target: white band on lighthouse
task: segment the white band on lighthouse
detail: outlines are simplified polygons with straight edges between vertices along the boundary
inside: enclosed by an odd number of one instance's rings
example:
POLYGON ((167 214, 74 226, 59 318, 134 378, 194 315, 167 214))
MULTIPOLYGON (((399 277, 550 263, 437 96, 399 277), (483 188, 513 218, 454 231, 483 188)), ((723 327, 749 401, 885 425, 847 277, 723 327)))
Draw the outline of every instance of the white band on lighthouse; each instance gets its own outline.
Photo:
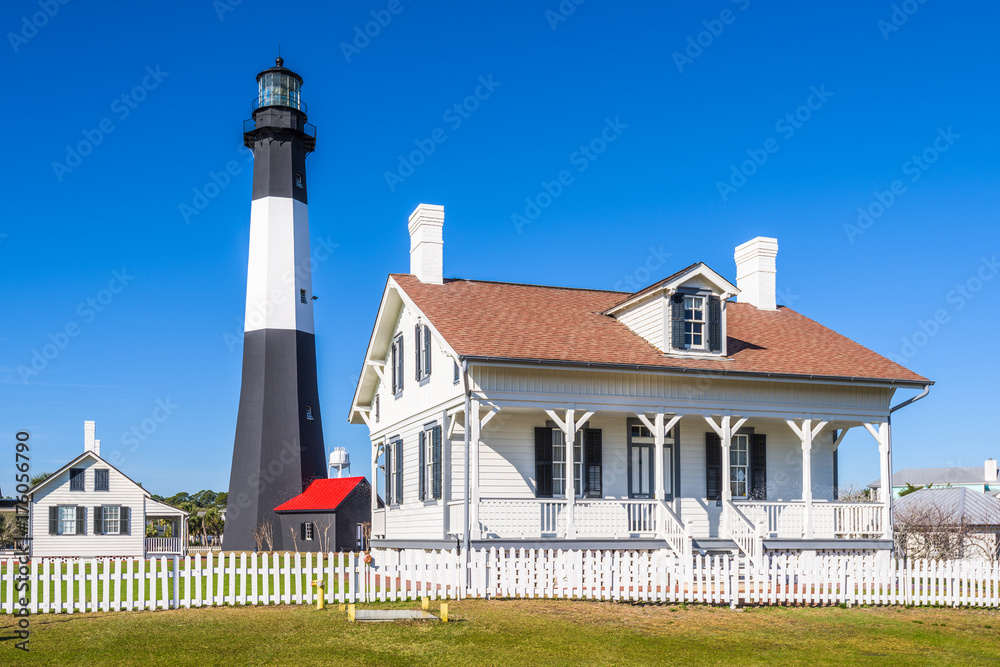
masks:
POLYGON ((245 332, 269 329, 297 330, 308 333, 314 333, 311 279, 312 262, 309 247, 308 205, 292 198, 269 196, 253 200, 251 206, 250 235, 246 304, 245 332))

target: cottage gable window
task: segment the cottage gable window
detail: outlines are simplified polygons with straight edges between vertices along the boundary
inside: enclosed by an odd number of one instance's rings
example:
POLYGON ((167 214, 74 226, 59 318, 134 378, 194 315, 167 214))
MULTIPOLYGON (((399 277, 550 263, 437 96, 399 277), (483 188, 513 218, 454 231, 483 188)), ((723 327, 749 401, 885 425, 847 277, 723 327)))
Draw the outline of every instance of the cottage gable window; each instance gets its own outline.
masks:
POLYGON ((109 491, 109 469, 95 469, 95 491, 109 491))
POLYGON ((70 478, 70 491, 85 491, 85 468, 73 468, 69 470, 70 478))

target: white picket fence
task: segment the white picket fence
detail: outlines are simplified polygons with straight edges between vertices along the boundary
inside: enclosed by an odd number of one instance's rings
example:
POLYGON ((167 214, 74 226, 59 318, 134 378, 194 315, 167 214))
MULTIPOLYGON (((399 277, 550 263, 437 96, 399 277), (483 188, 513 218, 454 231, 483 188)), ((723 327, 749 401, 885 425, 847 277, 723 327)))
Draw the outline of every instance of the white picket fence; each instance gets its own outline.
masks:
POLYGON ((686 602, 722 605, 922 605, 1000 607, 1000 563, 965 561, 924 561, 902 562, 870 555, 769 556, 756 563, 730 556, 697 556, 686 562, 667 549, 644 551, 519 550, 490 548, 471 551, 467 571, 464 556, 457 551, 375 550, 371 564, 366 564, 364 554, 225 554, 217 561, 193 556, 152 559, 34 560, 21 571, 15 559, 2 561, 1 611, 11 613, 16 606, 15 583, 22 576, 29 584, 31 613, 45 613, 163 609, 231 605, 312 604, 317 599, 312 580, 323 579, 327 602, 380 602, 421 599, 504 598, 563 598, 657 602, 686 602))

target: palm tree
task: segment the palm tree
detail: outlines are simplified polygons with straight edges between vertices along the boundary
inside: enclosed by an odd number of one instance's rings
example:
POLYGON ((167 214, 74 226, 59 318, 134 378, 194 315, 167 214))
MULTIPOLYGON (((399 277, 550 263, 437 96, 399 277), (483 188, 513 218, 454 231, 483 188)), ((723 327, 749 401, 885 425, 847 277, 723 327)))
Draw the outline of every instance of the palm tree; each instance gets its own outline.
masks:
POLYGON ((31 478, 29 482, 30 487, 34 487, 52 475, 52 473, 48 472, 44 472, 36 475, 31 478))
POLYGON ((210 533, 216 538, 223 528, 223 523, 220 512, 217 508, 212 507, 205 510, 205 514, 202 518, 202 531, 206 536, 210 533))

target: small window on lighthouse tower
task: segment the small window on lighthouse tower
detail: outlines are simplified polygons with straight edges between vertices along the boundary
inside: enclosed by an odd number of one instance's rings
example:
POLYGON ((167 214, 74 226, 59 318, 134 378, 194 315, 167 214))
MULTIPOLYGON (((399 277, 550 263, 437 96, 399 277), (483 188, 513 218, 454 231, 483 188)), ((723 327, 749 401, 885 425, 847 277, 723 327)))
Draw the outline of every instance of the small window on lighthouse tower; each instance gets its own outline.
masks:
POLYGON ((300 289, 300 302, 304 304, 307 304, 306 291, 305 289, 300 289))
POLYGON ((313 421, 314 419, 311 406, 306 406, 306 419, 309 421, 313 421))
POLYGON ((304 188, 301 174, 295 174, 295 184, 297 188, 304 188))

